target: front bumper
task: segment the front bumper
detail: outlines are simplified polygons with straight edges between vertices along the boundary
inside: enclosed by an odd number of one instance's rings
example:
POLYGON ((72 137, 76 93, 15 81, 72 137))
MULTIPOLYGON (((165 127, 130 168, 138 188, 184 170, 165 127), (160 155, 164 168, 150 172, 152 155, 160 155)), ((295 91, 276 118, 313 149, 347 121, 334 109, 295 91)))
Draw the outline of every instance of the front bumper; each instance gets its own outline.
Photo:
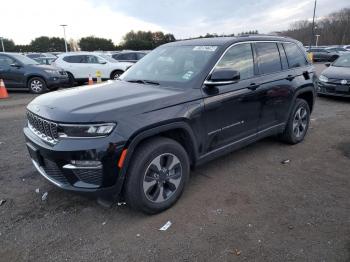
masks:
POLYGON ((334 96, 345 97, 350 97, 350 85, 343 85, 328 83, 326 83, 318 81, 317 86, 317 92, 318 94, 334 96))
POLYGON ((72 191, 97 197, 118 199, 119 198, 125 177, 119 176, 121 170, 119 169, 117 164, 124 146, 124 143, 112 143, 109 137, 102 138, 78 139, 63 139, 55 145, 51 145, 41 139, 27 127, 24 127, 24 133, 28 150, 34 166, 40 174, 53 184, 65 190, 72 191), (72 160, 89 161, 100 161, 102 165, 94 167, 82 167, 72 165, 72 160))
POLYGON ((52 76, 47 79, 46 78, 46 83, 48 88, 52 88, 66 86, 69 82, 69 80, 68 75, 59 75, 57 76, 52 76))

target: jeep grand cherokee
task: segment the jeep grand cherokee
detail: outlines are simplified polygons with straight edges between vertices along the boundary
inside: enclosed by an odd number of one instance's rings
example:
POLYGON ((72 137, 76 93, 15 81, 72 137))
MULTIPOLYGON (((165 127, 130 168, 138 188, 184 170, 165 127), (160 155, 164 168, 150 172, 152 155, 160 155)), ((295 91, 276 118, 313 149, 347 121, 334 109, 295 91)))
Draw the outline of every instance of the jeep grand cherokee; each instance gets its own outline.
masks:
POLYGON ((122 75, 119 80, 90 87, 81 87, 42 95, 33 100, 27 107, 28 124, 24 129, 28 149, 34 165, 41 175, 60 188, 94 195, 100 198, 124 199, 132 207, 147 213, 157 213, 169 208, 179 199, 188 180, 191 168, 265 137, 277 135, 290 144, 296 144, 303 140, 308 129, 311 112, 314 104, 316 79, 313 67, 308 61, 300 43, 290 38, 267 36, 247 36, 243 37, 199 39, 169 43, 157 48, 122 75))

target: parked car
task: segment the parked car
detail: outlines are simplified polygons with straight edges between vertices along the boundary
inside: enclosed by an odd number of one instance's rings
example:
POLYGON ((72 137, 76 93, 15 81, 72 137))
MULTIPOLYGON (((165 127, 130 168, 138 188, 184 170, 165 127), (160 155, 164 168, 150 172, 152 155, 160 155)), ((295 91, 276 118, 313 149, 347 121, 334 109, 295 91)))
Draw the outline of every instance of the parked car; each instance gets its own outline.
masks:
POLYGON ((50 65, 58 58, 56 57, 57 58, 49 57, 37 57, 39 58, 34 58, 32 59, 36 61, 40 64, 50 65))
POLYGON ((199 39, 169 43, 157 48, 123 74, 117 81, 90 88, 76 88, 37 97, 27 107, 28 124, 24 129, 28 149, 34 165, 43 176, 57 186, 66 190, 95 195, 101 198, 125 199, 129 206, 147 213, 157 213, 169 208, 179 199, 188 181, 190 169, 229 152, 268 136, 279 135, 286 143, 297 144, 303 140, 307 132, 314 103, 316 78, 314 68, 308 61, 300 43, 293 39, 273 36, 245 36, 241 37, 199 39))
POLYGON ((126 51, 118 53, 112 55, 112 59, 113 58, 118 61, 130 62, 135 63, 142 58, 147 54, 147 52, 141 51, 126 51))
POLYGON ((349 51, 350 51, 350 45, 345 45, 344 48, 349 51))
POLYGON ((308 49, 307 52, 311 52, 313 55, 313 61, 318 62, 332 62, 338 58, 340 54, 334 51, 330 51, 325 48, 310 48, 312 49, 308 49))
POLYGON ((321 95, 328 95, 337 96, 350 97, 350 52, 349 54, 345 54, 341 56, 336 60, 332 63, 327 63, 328 68, 323 71, 320 76, 318 82, 317 93, 321 95))
POLYGON ((122 74, 131 66, 134 64, 126 62, 119 62, 111 58, 106 55, 84 52, 80 52, 78 53, 66 53, 59 55, 57 59, 54 61, 53 65, 64 69, 67 73, 69 77, 71 86, 76 82, 81 83, 88 81, 89 76, 90 76, 96 79, 96 72, 99 71, 101 72, 101 77, 103 80, 112 79, 116 79, 122 74))
POLYGON ((350 51, 342 47, 328 47, 324 49, 331 52, 335 52, 340 54, 347 53, 350 51))
POLYGON ((28 57, 32 59, 34 59, 42 57, 50 57, 54 59, 58 58, 54 55, 50 53, 26 53, 28 54, 24 54, 28 57))
POLYGON ((45 65, 41 65, 34 60, 27 57, 23 55, 14 53, 0 53, 0 79, 3 79, 7 88, 28 88, 30 92, 35 93, 43 93, 48 90, 55 90, 59 87, 65 85, 68 81, 68 77, 64 70, 51 66, 45 65))

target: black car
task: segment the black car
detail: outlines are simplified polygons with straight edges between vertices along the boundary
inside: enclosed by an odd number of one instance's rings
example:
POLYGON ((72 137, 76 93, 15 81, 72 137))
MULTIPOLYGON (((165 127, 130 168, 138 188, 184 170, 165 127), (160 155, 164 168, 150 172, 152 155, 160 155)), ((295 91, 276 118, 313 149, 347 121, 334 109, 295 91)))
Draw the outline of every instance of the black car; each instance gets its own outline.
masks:
POLYGON ((340 55, 338 52, 330 50, 328 50, 325 48, 310 48, 312 49, 308 49, 307 52, 311 52, 313 55, 313 61, 316 62, 332 62, 336 60, 340 55))
POLYGON ((263 36, 246 36, 241 37, 199 39, 169 43, 157 48, 123 74, 119 80, 89 88, 77 88, 42 95, 33 100, 27 107, 28 124, 24 129, 28 149, 34 165, 43 176, 57 186, 67 190, 95 195, 100 198, 123 199, 132 207, 148 213, 156 213, 167 209, 178 200, 189 178, 190 169, 229 152, 268 136, 279 135, 286 143, 295 144, 301 142, 307 133, 311 113, 314 104, 316 79, 313 66, 309 63, 300 43, 290 38, 263 36))
POLYGON ((139 51, 124 51, 112 55, 112 59, 113 58, 118 61, 125 62, 130 62, 135 63, 142 58, 147 54, 147 52, 139 51))
POLYGON ((33 93, 42 93, 49 90, 54 90, 61 86, 65 85, 68 81, 68 76, 65 71, 52 66, 46 65, 40 65, 38 62, 23 55, 14 53, 0 53, 0 79, 4 80, 6 87, 10 89, 27 88, 33 93))
POLYGON ((337 59, 337 60, 330 64, 331 63, 325 64, 329 67, 323 71, 320 76, 318 82, 317 93, 321 95, 328 95, 337 96, 350 97, 350 54, 344 54, 337 59))

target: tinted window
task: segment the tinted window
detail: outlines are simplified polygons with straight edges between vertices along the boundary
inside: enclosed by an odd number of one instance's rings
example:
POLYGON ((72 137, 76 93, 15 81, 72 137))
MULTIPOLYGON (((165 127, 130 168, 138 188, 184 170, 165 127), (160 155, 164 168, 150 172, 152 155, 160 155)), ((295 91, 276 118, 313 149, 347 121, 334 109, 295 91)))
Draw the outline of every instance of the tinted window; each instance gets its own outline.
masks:
POLYGON ((1 55, 0 56, 0 66, 8 66, 16 62, 15 61, 15 60, 7 56, 1 55))
POLYGON ((84 57, 86 56, 82 55, 75 55, 71 56, 67 56, 63 58, 63 60, 69 63, 83 63, 84 61, 84 57))
POLYGON ((142 58, 147 54, 143 53, 138 53, 136 54, 137 56, 137 60, 141 59, 142 58))
POLYGON ((251 44, 240 44, 230 48, 221 59, 216 68, 229 68, 240 72, 240 79, 246 79, 252 77, 254 74, 254 65, 251 44))
POLYGON ((259 43, 260 42, 256 43, 256 48, 258 59, 259 69, 261 74, 267 74, 276 72, 281 71, 281 62, 279 52, 276 43, 266 43, 263 42, 259 43))
POLYGON ((136 58, 135 53, 124 53, 122 54, 118 54, 113 56, 113 58, 117 59, 118 60, 136 60, 136 58))
POLYGON ((93 64, 98 64, 100 60, 99 61, 98 57, 92 55, 88 55, 86 56, 85 57, 85 61, 83 62, 93 64))
POLYGON ((283 44, 287 56, 289 67, 289 68, 293 68, 302 66, 307 65, 307 61, 300 49, 296 44, 292 43, 287 43, 283 44))

